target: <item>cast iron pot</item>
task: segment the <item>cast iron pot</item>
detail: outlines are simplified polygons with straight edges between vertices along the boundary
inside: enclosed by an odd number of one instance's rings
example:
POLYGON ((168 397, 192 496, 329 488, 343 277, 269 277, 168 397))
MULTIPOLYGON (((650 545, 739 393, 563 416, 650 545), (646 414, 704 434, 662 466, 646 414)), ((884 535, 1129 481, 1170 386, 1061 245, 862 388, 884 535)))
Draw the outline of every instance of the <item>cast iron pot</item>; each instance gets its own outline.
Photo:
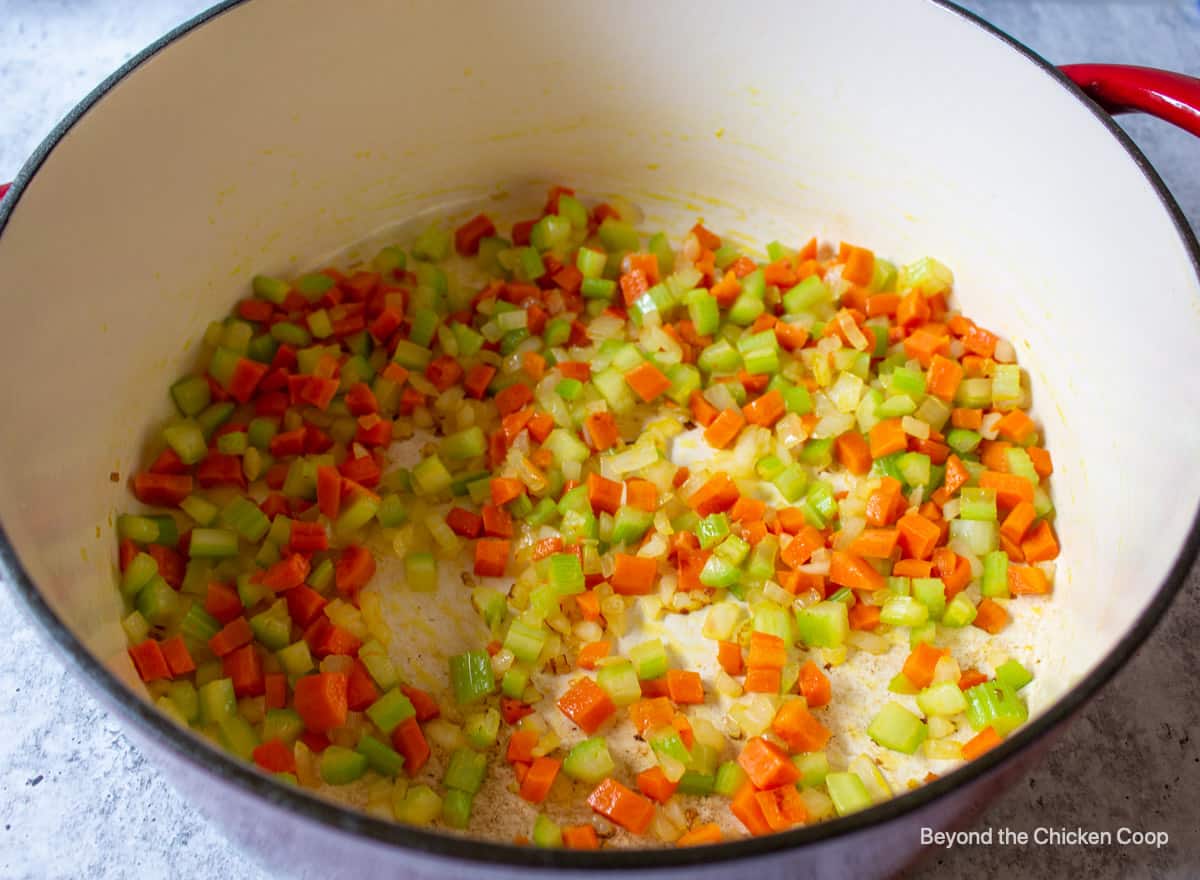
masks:
POLYGON ((149 47, 90 94, 36 151, 0 205, 0 371, 11 381, 0 431, 0 559, 11 587, 65 657, 188 798, 259 857, 304 876, 525 877, 537 871, 576 876, 630 868, 678 876, 875 876, 899 870, 919 852, 919 829, 961 822, 1026 770, 1060 727, 1128 660, 1177 592, 1198 550, 1200 372, 1200 250, 1181 213, 1144 157, 1103 110, 1145 109, 1200 134, 1200 82, 1158 71, 1090 66, 1058 70, 1010 38, 950 4, 920 0, 569 3, 541 1, 451 4, 256 0, 221 4, 149 47), (852 816, 776 835, 695 849, 598 852, 546 851, 455 837, 375 820, 276 783, 176 727, 148 704, 125 653, 114 576, 113 514, 131 501, 124 482, 167 409, 163 383, 187 365, 206 323, 243 295, 252 271, 285 272, 400 218, 482 201, 498 192, 542 191, 549 182, 630 195, 676 229, 702 212, 716 227, 771 237, 847 239, 908 259, 930 252, 954 267, 963 309, 1016 343, 1053 456, 1063 555, 1037 672, 1041 713, 996 750, 926 786, 852 816))

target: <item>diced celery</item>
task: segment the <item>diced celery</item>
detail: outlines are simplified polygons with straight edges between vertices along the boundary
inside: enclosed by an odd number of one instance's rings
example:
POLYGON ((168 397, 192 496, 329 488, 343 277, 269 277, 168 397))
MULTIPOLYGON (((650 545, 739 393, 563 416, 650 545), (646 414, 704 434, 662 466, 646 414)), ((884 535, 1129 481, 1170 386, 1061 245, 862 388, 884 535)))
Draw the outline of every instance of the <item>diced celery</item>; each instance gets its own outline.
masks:
POLYGON ((631 544, 640 540, 652 524, 654 519, 654 513, 627 505, 623 505, 618 510, 614 519, 611 540, 613 544, 631 544))
POLYGON ((1012 687, 1003 681, 995 680, 979 684, 963 692, 968 704, 966 712, 967 718, 973 729, 978 731, 990 725, 1000 736, 1005 736, 1028 719, 1028 709, 1012 687))
POLYGON ((451 754, 442 782, 449 788, 456 789, 474 795, 482 786, 487 770, 487 755, 468 749, 458 749, 451 754))
POLYGON ((1033 674, 1017 660, 1011 658, 995 668, 995 678, 1015 691, 1019 691, 1033 680, 1033 674))
POLYGON ((638 676, 631 662, 622 658, 599 667, 596 680, 598 685, 607 692, 615 705, 621 707, 631 704, 641 698, 641 691, 638 676))
POLYGON ((418 785, 408 787, 403 796, 393 802, 393 811, 397 820, 416 825, 429 825, 442 813, 443 799, 438 795, 427 785, 418 785))
POLYGON ((818 751, 799 755, 793 756, 793 762, 802 775, 800 782, 806 787, 814 787, 823 784, 830 771, 828 757, 826 751, 818 751))
POLYGON ((824 780, 829 795, 839 816, 843 816, 868 808, 872 803, 872 799, 864 783, 855 773, 849 772, 828 773, 824 780))
POLYGON ((473 804, 474 795, 458 789, 450 789, 446 794, 442 804, 442 817, 447 826, 458 829, 464 829, 468 827, 473 804))
POLYGON ((996 549, 998 545, 998 528, 996 522, 975 520, 955 519, 950 521, 950 536, 952 541, 965 544, 970 554, 976 556, 982 556, 996 549))
POLYGON ((940 620, 946 608, 945 586, 943 581, 939 578, 912 578, 913 597, 928 608, 930 617, 934 620, 940 620))
POLYGON ((849 632, 848 611, 847 606, 839 602, 823 601, 796 611, 797 631, 800 639, 809 647, 835 648, 843 645, 849 632))
POLYGON ((236 713, 236 698, 231 678, 220 678, 209 682, 200 687, 198 691, 200 707, 200 718, 204 723, 213 724, 218 724, 222 721, 231 717, 236 713))
POLYGON ((652 680, 660 678, 666 674, 668 662, 665 646, 660 639, 650 639, 631 648, 628 652, 629 657, 640 680, 652 680))
POLYGON ((437 455, 431 455, 414 466, 411 472, 415 490, 422 495, 432 496, 444 493, 449 490, 451 482, 451 475, 441 460, 437 455))
POLYGON ((277 657, 286 672, 295 678, 310 671, 314 668, 314 662, 307 643, 302 639, 277 652, 277 657))
POLYGON ((384 776, 391 777, 397 777, 404 764, 404 758, 392 748, 369 734, 365 734, 360 738, 355 750, 365 758, 370 768, 384 776))
POLYGON ((178 595, 161 576, 155 575, 139 592, 136 598, 136 609, 152 626, 164 626, 177 619, 181 611, 181 601, 178 595))
POLYGON ((804 494, 808 481, 808 472, 798 463, 794 463, 787 466, 771 480, 789 503, 795 502, 804 494))
POLYGON ((379 698, 366 709, 366 716, 386 735, 390 735, 394 729, 407 719, 415 716, 415 708, 406 695, 397 688, 393 688, 379 698))
POLYGON ((233 714, 217 722, 221 744, 228 750, 244 760, 250 760, 254 750, 259 744, 259 739, 253 727, 243 718, 237 714, 233 714))
POLYGON ((192 375, 179 380, 171 386, 170 393, 181 413, 186 416, 195 416, 208 407, 211 401, 211 389, 206 379, 202 376, 192 375))
POLYGON ((1008 573, 1008 556, 1003 550, 996 550, 986 554, 983 558, 983 572, 981 586, 982 595, 988 597, 1008 597, 1009 593, 1007 571, 1008 573))
POLYGON ((495 692, 496 687, 489 656, 486 651, 476 650, 452 656, 449 661, 450 675, 456 701, 459 705, 467 705, 495 692))
POLYGON ((563 840, 561 827, 546 815, 539 813, 535 820, 531 836, 534 846, 541 848, 559 848, 563 846, 563 840))
POLYGON ((601 736, 594 736, 575 745, 563 760, 562 770, 567 776, 588 784, 596 784, 613 773, 617 767, 610 753, 605 738, 601 736))
POLYGON ((971 487, 963 487, 960 491, 960 497, 959 518, 964 520, 995 521, 997 517, 996 504, 996 493, 994 489, 971 487))
POLYGON ((922 712, 929 716, 936 716, 949 717, 966 711, 967 703, 962 691, 954 681, 947 681, 934 684, 920 692, 917 696, 917 703, 922 712))
POLYGON ((489 708, 481 712, 473 713, 466 718, 463 729, 465 737, 473 748, 483 750, 491 748, 497 741, 501 719, 499 712, 494 708, 489 708))
POLYGON ((405 558, 405 567, 406 581, 410 589, 420 592, 432 592, 437 589, 438 577, 438 563, 433 554, 426 552, 409 552, 405 558))
POLYGON ((321 754, 319 769, 322 780, 331 785, 345 785, 359 779, 368 769, 368 758, 364 755, 342 746, 330 745, 321 754))
POLYGON ((735 761, 728 761, 721 764, 718 768, 715 776, 713 792, 731 798, 748 780, 745 770, 735 761))
POLYGON ((636 230, 629 224, 611 217, 606 217, 601 223, 597 231, 598 236, 605 249, 609 254, 634 251, 640 247, 640 237, 636 230))
POLYGON ((513 620, 504 641, 504 647, 513 653, 516 658, 527 663, 535 663, 545 644, 548 635, 544 627, 535 627, 518 620, 513 620))
POLYGON ((888 599, 882 607, 880 615, 880 622, 893 626, 915 627, 923 624, 929 619, 929 608, 911 596, 904 595, 888 599))
POLYGON ((925 722, 896 702, 888 702, 873 719, 867 729, 868 735, 881 746, 907 754, 912 754, 928 736, 928 729, 925 722))

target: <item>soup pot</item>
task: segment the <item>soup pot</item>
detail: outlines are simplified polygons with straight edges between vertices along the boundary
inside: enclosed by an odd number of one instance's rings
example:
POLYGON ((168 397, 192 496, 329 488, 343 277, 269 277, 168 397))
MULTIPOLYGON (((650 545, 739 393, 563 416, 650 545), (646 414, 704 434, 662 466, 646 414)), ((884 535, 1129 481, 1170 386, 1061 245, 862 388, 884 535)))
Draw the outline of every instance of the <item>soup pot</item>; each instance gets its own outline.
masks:
POLYGON ((1086 66, 1059 71, 1002 33, 950 4, 923 0, 764 0, 749 5, 691 0, 434 4, 393 0, 248 0, 221 4, 149 47, 90 94, 36 151, 0 205, 0 369, 11 381, 0 431, 0 556, 9 584, 61 653, 192 802, 260 857, 305 876, 523 877, 547 871, 570 876, 628 869, 678 876, 873 876, 900 870, 920 850, 920 828, 961 822, 1027 769, 1052 736, 1123 664, 1165 611, 1197 554, 1200 368, 1190 362, 1200 343, 1200 249, 1175 203, 1143 156, 1103 110, 1146 109, 1200 134, 1200 81, 1155 71, 1086 66), (1055 492, 1063 554, 1039 645, 1034 718, 1000 747, 925 786, 847 817, 776 835, 693 849, 578 852, 524 848, 383 822, 271 780, 177 727, 147 701, 125 652, 115 580, 114 512, 130 504, 127 481, 168 406, 163 384, 189 364, 206 324, 244 295, 252 272, 291 272, 398 219, 510 198, 556 181, 590 194, 625 193, 676 229, 702 215, 712 226, 766 239, 846 239, 907 260, 931 253, 955 269, 958 301, 967 313, 1012 340, 1035 388, 1035 408, 1056 461, 1055 492))

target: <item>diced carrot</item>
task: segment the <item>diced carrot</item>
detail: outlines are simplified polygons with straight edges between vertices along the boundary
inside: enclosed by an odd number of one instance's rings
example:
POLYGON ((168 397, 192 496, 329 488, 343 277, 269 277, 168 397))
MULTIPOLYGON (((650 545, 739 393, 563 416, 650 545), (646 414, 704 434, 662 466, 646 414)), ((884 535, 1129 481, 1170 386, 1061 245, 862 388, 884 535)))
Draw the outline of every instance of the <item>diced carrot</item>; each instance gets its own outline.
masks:
POLYGON ((925 642, 920 642, 910 653, 902 667, 902 673, 915 687, 922 688, 928 687, 932 682, 935 668, 938 661, 949 654, 948 650, 936 648, 925 642))
POLYGON ((944 486, 951 495, 957 491, 969 481, 970 474, 964 462, 957 455, 952 455, 947 458, 944 486))
POLYGON ((781 786, 770 790, 757 792, 755 796, 767 824, 773 831, 783 831, 808 820, 808 812, 798 791, 794 786, 781 786))
POLYGON ((277 593, 286 591, 303 584, 309 573, 311 566, 309 560, 301 554, 296 553, 274 564, 257 576, 257 581, 277 593))
POLYGON ((899 542, 906 555, 919 559, 928 559, 941 537, 941 531, 938 525, 920 514, 909 513, 902 517, 897 524, 899 532, 899 542))
POLYGON ((1009 540, 1019 544, 1023 539, 1036 518, 1036 511, 1032 503, 1027 501, 1023 501, 1013 507, 1004 519, 999 532, 1009 540))
POLYGON ((803 348, 808 339, 808 330, 801 325, 797 324, 791 324, 778 320, 773 326, 775 333, 776 339, 780 347, 787 351, 792 352, 803 348))
POLYGON ((636 775, 636 783, 639 791, 653 800, 661 804, 665 804, 677 789, 679 783, 670 781, 660 766, 654 766, 636 775))
POLYGON ((886 579, 861 557, 842 551, 835 551, 831 554, 829 576, 831 581, 836 584, 854 589, 873 591, 886 588, 886 579))
POLYGON ((483 533, 483 519, 477 514, 462 508, 454 507, 446 514, 446 523, 456 535, 471 539, 477 538, 483 533))
POLYGON ((714 822, 709 822, 695 827, 681 835, 675 842, 678 847, 715 844, 719 843, 724 839, 719 825, 714 822))
POLYGON ((341 552, 335 565, 335 584, 338 592, 347 597, 353 597, 369 582, 376 572, 376 562, 371 551, 360 545, 349 545, 341 552))
POLYGON ((494 477, 490 482, 490 491, 493 505, 501 506, 507 504, 526 492, 525 486, 519 479, 494 477))
POLYGON ((1014 595, 1042 595, 1047 594, 1051 591, 1049 581, 1045 573, 1035 566, 1017 565, 1009 564, 1008 569, 1008 583, 1010 592, 1014 595))
POLYGON ((752 424, 770 428, 787 413, 785 402, 781 392, 776 389, 768 391, 741 409, 746 421, 752 424))
POLYGON ((830 702, 832 694, 830 680, 815 662, 809 660, 800 668, 798 683, 799 688, 806 700, 808 707, 816 708, 826 705, 830 702))
POLYGON ((522 368, 526 374, 535 381, 540 381, 545 374, 547 365, 545 357, 536 352, 529 351, 524 353, 522 357, 522 368))
POLYGON ((648 480, 637 478, 625 481, 626 504, 633 507, 649 512, 655 512, 658 507, 658 489, 656 485, 648 480))
POLYGON ((757 789, 748 781, 735 793, 730 805, 731 812, 740 821, 750 834, 757 836, 771 833, 772 829, 767 822, 757 798, 757 789))
POLYGON ((927 389, 929 393, 944 400, 949 401, 953 400, 954 396, 963 377, 963 369, 960 364, 939 354, 934 354, 930 362, 927 383, 927 389))
POLYGON ((994 635, 1002 631, 1007 625, 1009 621, 1009 616, 1007 612, 1001 605, 990 598, 985 596, 977 607, 977 613, 972 625, 994 635))
POLYGON ((748 693, 759 693, 778 694, 782 684, 782 673, 780 669, 763 667, 748 668, 744 679, 743 686, 744 691, 748 693))
POLYGON ((407 774, 411 777, 416 776, 427 761, 431 754, 431 750, 416 717, 409 717, 394 729, 392 733, 392 739, 393 747, 405 758, 404 767, 407 774))
POLYGON ((671 700, 678 704, 702 704, 705 698, 703 685, 700 675, 696 671, 671 669, 666 676, 668 689, 671 700))
POLYGON ((293 699, 295 709, 308 730, 318 733, 323 733, 345 724, 348 711, 348 677, 341 673, 318 673, 298 678, 295 684, 293 699))
POLYGON ((872 454, 871 449, 863 435, 857 431, 851 430, 841 434, 835 439, 833 449, 836 460, 853 473, 860 475, 868 473, 872 465, 872 454))
POLYGON ((736 486, 724 472, 718 472, 688 498, 688 504, 700 517, 729 510, 741 495, 736 486))
POLYGON ((503 576, 509 556, 510 544, 509 540, 484 538, 477 541, 475 546, 474 573, 479 576, 494 577, 499 577, 503 576))
POLYGON ((287 676, 282 673, 269 673, 264 676, 265 690, 264 696, 266 709, 281 709, 286 707, 288 698, 288 689, 287 676))
POLYGON ((883 419, 876 423, 869 432, 871 458, 877 459, 896 452, 906 451, 907 447, 907 435, 903 429, 901 419, 883 419))
POLYGON ((654 816, 654 807, 651 801, 611 778, 605 778, 588 797, 588 803, 594 811, 634 834, 640 835, 646 832, 654 816))
POLYGON ((742 496, 735 503, 729 513, 731 519, 735 522, 747 524, 761 521, 766 513, 766 503, 758 499, 754 499, 747 496, 742 496))
POLYGON ((590 670, 595 669, 598 661, 608 656, 611 649, 611 642, 602 640, 583 645, 577 657, 577 665, 581 668, 590 670))
POLYGON ((676 713, 672 703, 666 696, 651 698, 643 698, 636 701, 628 707, 629 718, 640 736, 645 736, 649 731, 670 725, 676 713))
POLYGON ((596 513, 603 512, 615 514, 621 505, 622 496, 624 487, 622 483, 605 478, 598 473, 593 472, 587 476, 586 483, 588 496, 591 506, 596 513))
POLYGON ((296 768, 293 749, 286 744, 279 738, 275 738, 259 745, 254 748, 251 756, 253 761, 265 770, 274 773, 294 773, 296 768))
POLYGON ((589 735, 593 733, 615 712, 616 708, 610 696, 592 678, 582 677, 571 686, 557 701, 558 709, 589 735))
POLYGON ((1003 740, 993 727, 989 726, 984 728, 970 740, 962 746, 962 755, 965 760, 974 760, 993 748, 1001 744, 1003 740))
POLYGON ((808 562, 814 553, 825 546, 825 539, 821 532, 806 523, 795 535, 792 540, 784 549, 781 555, 782 562, 793 568, 798 568, 808 562))
POLYGON ((930 324, 913 331, 904 341, 904 349, 907 356, 916 359, 923 367, 927 368, 931 366, 933 357, 947 348, 949 340, 944 334, 932 330, 930 324))
POLYGON ((962 338, 963 345, 967 350, 983 358, 992 358, 999 340, 994 334, 973 324, 962 338))
POLYGON ((584 824, 585 825, 564 826, 561 831, 564 848, 575 850, 596 850, 600 848, 600 842, 596 830, 592 825, 584 824))
POLYGON ((1032 563, 1053 560, 1059 555, 1059 545, 1053 529, 1048 521, 1042 520, 1032 529, 1021 543, 1021 548, 1027 562, 1032 563))
POLYGON ((847 244, 843 242, 839 250, 839 261, 843 262, 842 279, 864 288, 871 283, 874 271, 875 259, 873 252, 867 249, 847 244))
POLYGON ((562 762, 557 759, 545 756, 535 757, 520 786, 519 793, 521 798, 531 803, 540 804, 545 800, 559 771, 562 762))
POLYGON ((972 687, 986 682, 989 677, 978 670, 973 668, 961 671, 957 684, 960 690, 966 690, 972 687))
POLYGON ((607 411, 589 414, 584 421, 586 435, 594 451, 602 452, 616 445, 620 440, 620 432, 613 416, 607 411))
POLYGON ((482 507, 482 521, 484 533, 490 537, 503 538, 511 538, 514 534, 514 525, 512 517, 506 508, 501 507, 491 504, 487 504, 482 507))
POLYGON ((1009 442, 997 440, 993 441, 984 440, 978 448, 980 460, 987 469, 994 472, 1005 473, 1009 471, 1007 452, 1013 446, 1009 442))
POLYGON ((706 428, 712 425, 720 412, 698 390, 693 391, 689 399, 689 408, 693 421, 706 428))
POLYGON ((610 582, 614 592, 620 595, 647 595, 655 589, 657 577, 657 560, 649 557, 641 557, 618 553, 614 559, 614 567, 610 582))
POLYGON ((497 408, 501 416, 509 414, 522 408, 532 401, 533 393, 528 385, 518 382, 503 389, 495 397, 497 408))
POLYGON ((724 671, 731 676, 743 674, 744 669, 743 657, 740 646, 735 642, 720 640, 718 644, 718 661, 724 671))
POLYGON ((600 602, 598 597, 593 591, 587 591, 573 597, 585 620, 599 623, 602 619, 600 608, 600 602))
POLYGON ((196 665, 181 635, 177 635, 160 642, 160 649, 170 671, 172 677, 187 674, 195 670, 196 665))
POLYGON ((898 561, 893 565, 892 574, 897 577, 909 577, 926 578, 932 576, 932 563, 926 560, 910 559, 903 559, 898 561))
POLYGON ((244 617, 237 617, 225 626, 208 641, 209 647, 216 656, 223 657, 240 647, 250 644, 253 640, 254 634, 244 617))
POLYGON ((849 552, 868 558, 885 559, 890 559, 896 548, 900 534, 896 528, 876 529, 869 529, 863 530, 847 548, 849 552))
POLYGON ((645 361, 624 374, 626 381, 644 402, 650 403, 671 388, 671 382, 662 371, 649 361, 645 361))
POLYGON ((738 757, 738 763, 746 772, 754 786, 760 789, 768 789, 793 783, 800 777, 800 772, 787 755, 780 747, 760 736, 756 736, 748 740, 738 757))
POLYGON ((1039 477, 1044 479, 1052 475, 1053 471, 1053 466, 1051 457, 1048 451, 1040 447, 1031 446, 1025 449, 1030 458, 1039 477))
POLYGON ((811 713, 804 700, 792 699, 782 704, 772 721, 771 728, 787 745, 792 752, 812 752, 822 750, 831 736, 831 732, 811 713))
POLYGON ((458 253, 465 256, 473 256, 478 253, 481 240, 486 237, 493 236, 496 231, 495 225, 486 215, 481 213, 472 218, 456 229, 455 234, 455 248, 458 253))
POLYGON ((890 477, 884 477, 879 488, 872 492, 868 499, 866 510, 866 517, 868 525, 877 527, 889 525, 895 515, 896 508, 902 503, 901 486, 898 480, 890 477))
POLYGON ((711 446, 718 449, 723 449, 731 444, 747 422, 741 411, 734 409, 728 409, 721 411, 704 432, 705 441, 711 446))
POLYGON ((956 408, 951 411, 951 426, 973 430, 979 430, 982 425, 982 417, 983 413, 981 409, 956 408))
POLYGON ((879 606, 859 602, 850 607, 848 613, 849 625, 852 630, 871 631, 878 627, 881 621, 881 610, 879 606))
POLYGON ((162 679, 168 679, 172 677, 171 670, 158 642, 150 637, 138 644, 128 648, 129 655, 139 675, 144 682, 150 682, 162 679))
POLYGON ((901 299, 896 312, 896 323, 902 327, 906 327, 924 322, 930 315, 930 309, 925 297, 919 290, 912 290, 901 299))
POLYGON ((785 641, 778 636, 768 633, 755 631, 751 633, 748 656, 746 665, 750 668, 765 668, 782 669, 787 661, 787 653, 785 641))
POLYGON ((990 488, 995 490, 997 504, 1000 508, 1009 509, 1014 507, 1022 501, 1032 502, 1034 498, 1034 492, 1032 483, 1024 477, 1009 473, 1000 473, 993 471, 986 471, 979 477, 979 484, 981 488, 990 488))
POLYGON ((474 366, 466 373, 463 383, 464 390, 468 396, 477 399, 482 399, 497 371, 495 367, 487 364, 479 364, 474 366))
POLYGON ((519 762, 530 763, 534 760, 533 751, 539 740, 539 735, 535 730, 529 729, 515 730, 511 735, 507 746, 506 759, 509 763, 519 762))

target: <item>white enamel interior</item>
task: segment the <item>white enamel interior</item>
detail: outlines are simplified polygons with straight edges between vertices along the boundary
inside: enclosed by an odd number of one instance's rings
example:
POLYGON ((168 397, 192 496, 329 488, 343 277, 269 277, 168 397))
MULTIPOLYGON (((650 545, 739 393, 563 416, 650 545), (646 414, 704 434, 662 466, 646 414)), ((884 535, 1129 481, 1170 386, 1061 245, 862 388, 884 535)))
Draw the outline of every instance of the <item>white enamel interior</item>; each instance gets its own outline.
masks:
POLYGON ((1043 704, 1093 667, 1128 629, 1166 576, 1188 533, 1200 494, 1197 370, 1187 357, 1200 337, 1196 274, 1169 216, 1135 164, 1086 107, 1016 51, 952 12, 927 2, 658 2, 449 4, 254 0, 224 13, 154 56, 97 103, 54 148, 24 193, 0 239, 0 367, 11 383, 0 429, 0 520, 27 570, 55 610, 88 647, 129 680, 113 581, 113 513, 130 502, 124 483, 156 423, 167 413, 166 382, 189 364, 206 323, 244 295, 253 271, 288 273, 404 217, 564 181, 592 194, 625 193, 677 231, 701 213, 713 227, 759 239, 850 239, 901 261, 932 253, 954 268, 960 305, 980 323, 1013 340, 1031 379, 1057 469, 1054 479, 1063 554, 1048 625, 1036 644, 1043 704))

